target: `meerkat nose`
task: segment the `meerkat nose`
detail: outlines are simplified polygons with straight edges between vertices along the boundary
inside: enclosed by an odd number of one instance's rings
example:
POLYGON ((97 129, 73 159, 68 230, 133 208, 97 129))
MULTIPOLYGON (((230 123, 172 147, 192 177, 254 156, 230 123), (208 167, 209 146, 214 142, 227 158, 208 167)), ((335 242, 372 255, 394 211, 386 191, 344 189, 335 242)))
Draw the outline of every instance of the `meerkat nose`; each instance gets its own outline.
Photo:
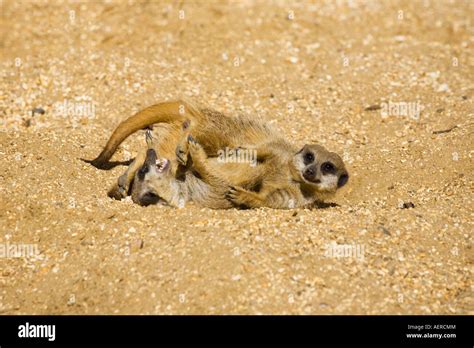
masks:
POLYGON ((155 164, 157 159, 157 155, 154 149, 148 149, 146 155, 145 163, 149 165, 151 165, 155 164))

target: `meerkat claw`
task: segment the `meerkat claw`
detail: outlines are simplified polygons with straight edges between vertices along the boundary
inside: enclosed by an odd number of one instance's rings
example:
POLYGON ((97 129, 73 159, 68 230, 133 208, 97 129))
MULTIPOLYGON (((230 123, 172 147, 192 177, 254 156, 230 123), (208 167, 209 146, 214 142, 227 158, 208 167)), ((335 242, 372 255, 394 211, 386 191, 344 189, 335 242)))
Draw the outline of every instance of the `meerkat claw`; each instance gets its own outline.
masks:
POLYGON ((188 161, 188 155, 190 151, 190 148, 194 147, 199 145, 193 136, 189 134, 186 138, 185 142, 178 145, 175 152, 177 159, 178 163, 184 166, 186 166, 188 161))
POLYGON ((151 148, 153 144, 153 137, 152 132, 149 128, 148 130, 147 128, 145 136, 146 137, 146 141, 148 148, 151 148))
POLYGON ((245 194, 245 190, 241 188, 232 186, 229 186, 229 190, 226 192, 225 196, 227 200, 228 200, 235 206, 242 209, 247 209, 249 206, 249 202, 244 198, 246 198, 245 194))
POLYGON ((126 197, 127 197, 127 192, 124 188, 119 186, 120 185, 116 185, 111 189, 109 190, 108 195, 111 198, 118 200, 120 200, 126 197))
POLYGON ((190 136, 189 134, 187 138, 188 142, 189 142, 193 144, 196 144, 197 142, 194 137, 190 134, 190 136))
POLYGON ((225 194, 226 198, 230 200, 235 199, 237 195, 237 189, 233 186, 229 186, 228 190, 225 194))
POLYGON ((187 161, 187 151, 185 151, 180 147, 182 146, 177 146, 175 153, 177 158, 178 163, 184 166, 186 165, 187 161))

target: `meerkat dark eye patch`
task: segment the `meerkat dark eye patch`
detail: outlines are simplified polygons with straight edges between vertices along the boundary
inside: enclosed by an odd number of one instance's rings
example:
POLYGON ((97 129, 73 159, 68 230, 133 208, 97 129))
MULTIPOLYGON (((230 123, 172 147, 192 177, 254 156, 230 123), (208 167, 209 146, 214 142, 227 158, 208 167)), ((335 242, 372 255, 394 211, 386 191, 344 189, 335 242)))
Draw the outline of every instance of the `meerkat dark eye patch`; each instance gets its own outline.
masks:
POLYGON ((159 203, 160 198, 159 196, 152 192, 147 192, 139 198, 140 205, 145 206, 146 206, 159 203))
POLYGON ((333 163, 329 162, 324 162, 321 166, 321 170, 323 174, 323 175, 328 174, 333 174, 336 172, 336 168, 333 163))
POLYGON ((149 170, 148 164, 147 166, 146 164, 144 165, 139 169, 138 173, 138 177, 140 180, 144 180, 144 178, 146 174, 149 170))
POLYGON ((314 160, 314 154, 311 152, 306 152, 303 157, 304 161, 304 162, 306 165, 313 162, 314 160))

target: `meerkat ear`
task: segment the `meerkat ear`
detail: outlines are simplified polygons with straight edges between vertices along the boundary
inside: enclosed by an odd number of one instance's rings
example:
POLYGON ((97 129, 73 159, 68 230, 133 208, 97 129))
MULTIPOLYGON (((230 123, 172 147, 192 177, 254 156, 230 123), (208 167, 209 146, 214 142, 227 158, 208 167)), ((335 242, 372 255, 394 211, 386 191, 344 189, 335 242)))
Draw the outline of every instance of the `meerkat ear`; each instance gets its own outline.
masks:
POLYGON ((308 145, 306 144, 302 145, 304 146, 295 154, 298 154, 302 152, 306 149, 308 145))
POLYGON ((345 173, 341 175, 338 180, 338 185, 337 183, 338 188, 342 187, 343 186, 347 183, 349 179, 349 175, 346 173, 345 173))

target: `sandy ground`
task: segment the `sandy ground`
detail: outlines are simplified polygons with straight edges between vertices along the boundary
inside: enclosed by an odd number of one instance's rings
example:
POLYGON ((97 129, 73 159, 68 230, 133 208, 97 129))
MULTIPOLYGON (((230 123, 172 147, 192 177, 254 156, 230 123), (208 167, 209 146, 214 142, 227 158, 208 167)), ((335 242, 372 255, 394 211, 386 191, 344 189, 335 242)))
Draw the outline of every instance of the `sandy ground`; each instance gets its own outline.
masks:
MULTIPOLYGON (((282 1, 198 2, 70 1, 2 1, 0 117, 0 314, 132 314, 248 313, 317 314, 474 314, 472 239, 473 235, 474 7, 473 1, 342 1, 286 3, 282 1), (352 178, 328 208, 291 210, 260 209, 216 211, 190 205, 182 209, 155 206, 143 208, 126 201, 113 201, 106 196, 107 189, 125 167, 102 172, 78 159, 95 157, 117 124, 146 105, 182 97, 230 114, 247 114, 271 123, 294 143, 318 142, 344 157, 352 178), (60 111, 65 102, 75 110, 60 111), (344 255, 327 253, 345 249, 344 255), (32 116, 34 108, 45 110, 32 116), (20 248, 32 244, 30 252, 20 248)), ((125 142, 113 159, 131 159, 143 140, 141 132, 125 142)))

